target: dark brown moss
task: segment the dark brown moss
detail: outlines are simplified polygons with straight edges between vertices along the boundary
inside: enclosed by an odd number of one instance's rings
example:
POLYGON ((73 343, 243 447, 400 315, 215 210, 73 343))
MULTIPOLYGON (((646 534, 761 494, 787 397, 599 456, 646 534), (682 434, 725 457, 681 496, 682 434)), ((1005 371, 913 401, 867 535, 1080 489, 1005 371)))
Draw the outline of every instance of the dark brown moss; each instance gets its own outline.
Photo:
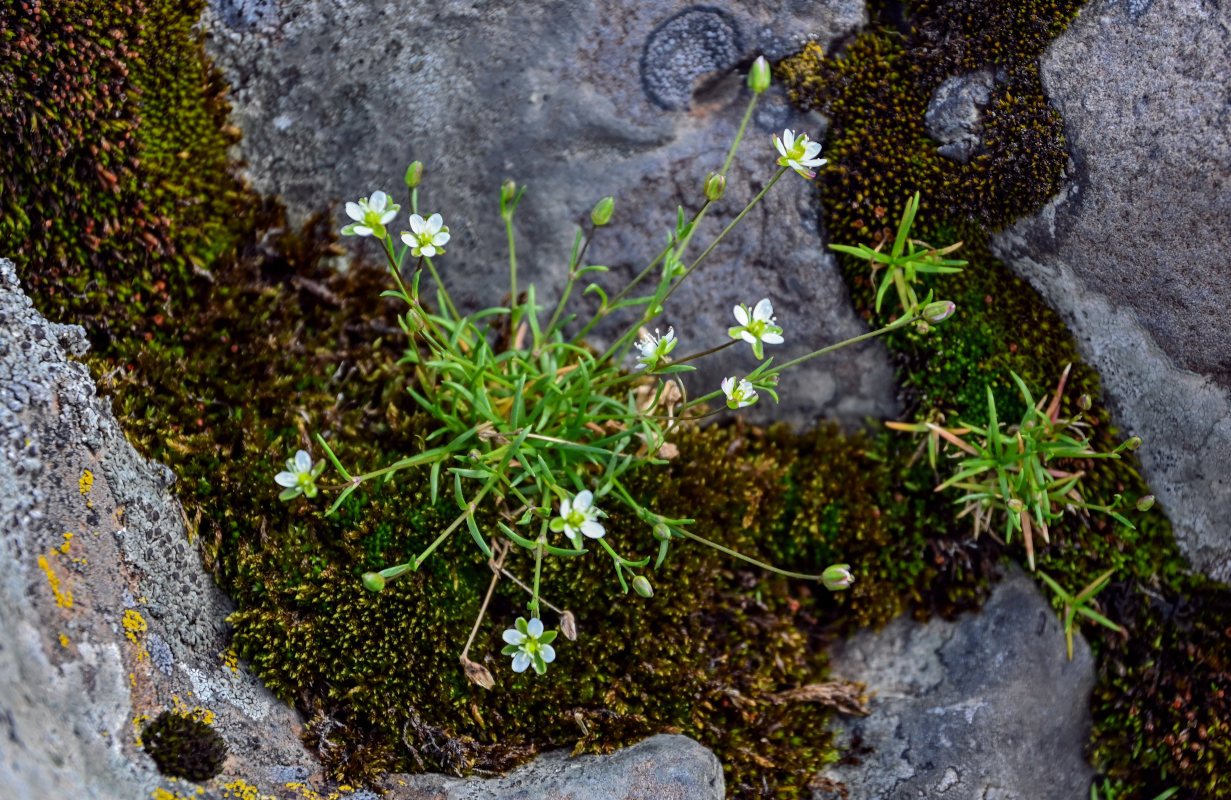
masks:
POLYGON ((163 711, 143 728, 141 735, 142 746, 154 761, 160 772, 167 776, 187 779, 199 783, 205 782, 220 773, 227 754, 227 744, 210 725, 194 718, 167 711, 163 711))

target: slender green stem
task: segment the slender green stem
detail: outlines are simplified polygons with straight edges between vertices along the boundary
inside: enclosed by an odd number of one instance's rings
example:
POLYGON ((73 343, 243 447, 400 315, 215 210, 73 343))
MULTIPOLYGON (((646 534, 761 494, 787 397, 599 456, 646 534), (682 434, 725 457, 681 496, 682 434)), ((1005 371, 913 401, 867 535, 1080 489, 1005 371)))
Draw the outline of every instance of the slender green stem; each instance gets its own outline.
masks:
POLYGON ((733 339, 725 343, 716 347, 700 352, 672 361, 671 364, 679 364, 698 359, 703 357, 721 351, 736 344, 741 340, 733 339))
POLYGON ((426 263, 431 275, 437 286, 439 291, 445 302, 447 308, 454 320, 460 322, 461 316, 456 308, 431 259, 429 258, 421 258, 421 261, 426 263))
POLYGON ((794 572, 780 569, 769 564, 744 555, 736 551, 711 541, 693 533, 686 528, 681 527, 676 529, 688 538, 713 548, 719 551, 774 573, 787 577, 805 580, 820 581, 824 578, 820 575, 813 575, 794 572))
POLYGON ((474 513, 476 506, 476 501, 472 501, 458 518, 452 523, 418 556, 412 562, 414 571, 417 570, 436 548, 469 517, 474 513))
POLYGON ((507 574, 504 568, 503 563, 508 552, 508 546, 502 541, 498 541, 494 544, 497 551, 495 559, 488 560, 493 572, 493 576, 471 631, 459 659, 464 663, 467 659, 467 655, 481 624, 497 584, 502 576, 507 574))
POLYGON ((659 304, 664 304, 676 290, 705 259, 730 231, 734 229, 742 220, 759 202, 776 183, 789 168, 784 166, 780 168, 768 183, 722 231, 670 289, 659 304))
POLYGON ((750 120, 759 97, 758 93, 754 92, 745 112, 736 136, 725 160, 720 174, 726 175, 733 160, 736 151, 745 133, 748 124, 750 120))
POLYGON ((594 233, 593 229, 585 239, 577 258, 570 265, 566 286, 561 296, 554 313, 545 329, 545 336, 550 337, 563 312, 577 279, 577 272, 594 233))
POLYGON ((511 329, 515 335, 518 322, 518 293, 517 264, 515 248, 515 237, 512 220, 513 216, 511 211, 503 215, 505 223, 509 253, 510 287, 511 329))
MULTIPOLYGON (((654 259, 618 293, 610 300, 610 304, 614 305, 624 298, 627 294, 649 275, 649 274, 678 243, 673 238, 654 259)), ((696 216, 693 221, 695 224, 696 216)))
POLYGON ((769 374, 778 374, 791 367, 796 366, 813 358, 855 343, 876 337, 909 324, 919 319, 922 315, 916 314, 907 317, 903 317, 881 328, 817 350, 773 368, 769 374))
POLYGON ((535 569, 532 593, 531 606, 532 616, 536 619, 540 617, 539 593, 541 578, 541 572, 542 560, 544 549, 541 535, 535 550, 535 569))

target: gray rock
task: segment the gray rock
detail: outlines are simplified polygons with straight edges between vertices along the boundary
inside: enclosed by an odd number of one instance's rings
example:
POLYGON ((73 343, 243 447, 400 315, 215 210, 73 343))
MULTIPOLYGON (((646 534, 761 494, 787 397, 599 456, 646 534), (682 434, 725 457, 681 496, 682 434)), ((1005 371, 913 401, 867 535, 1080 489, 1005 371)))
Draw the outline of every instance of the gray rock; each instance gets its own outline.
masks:
POLYGON ((665 734, 652 737, 607 757, 593 756, 569 757, 567 751, 551 752, 499 779, 455 779, 437 775, 411 776, 390 775, 385 784, 390 800, 549 800, 707 800, 721 800, 725 795, 722 767, 711 752, 687 737, 665 734))
MULTIPOLYGON (((748 97, 740 73, 759 52, 781 57, 811 36, 827 45, 865 22, 864 3, 850 0, 820 2, 729 0, 696 6, 672 0, 650 3, 575 2, 540 4, 351 0, 311 0, 286 7, 275 22, 249 23, 266 5, 214 0, 207 15, 207 47, 232 86, 233 119, 245 135, 236 152, 257 190, 282 196, 295 220, 331 208, 340 227, 341 204, 382 187, 406 204, 400 176, 412 159, 425 163, 421 211, 441 211, 454 239, 438 264, 461 305, 470 310, 498 303, 508 291, 506 239, 498 213, 497 188, 507 177, 530 186, 517 212, 519 288, 534 280, 541 301, 554 303, 562 288, 575 227, 604 194, 616 196, 615 216, 590 247, 586 260, 612 268, 600 281, 617 289, 657 253, 675 219, 675 207, 699 208, 706 172, 720 169, 748 97)), ((788 343, 769 352, 782 360, 866 331, 850 307, 843 281, 817 227, 818 201, 810 184, 789 173, 670 301, 658 327, 675 326, 682 355, 725 341, 734 305, 771 297, 788 343)), ((875 341, 810 362, 783 381, 781 407, 757 406, 760 417, 805 422, 823 414, 851 423, 896 412, 891 364, 875 341)), ((729 173, 727 194, 703 223, 691 254, 695 255, 762 188, 776 166, 770 133, 789 127, 821 137, 824 121, 795 112, 778 88, 763 95, 743 147, 729 173)), ((693 393, 715 390, 721 377, 748 371, 755 362, 742 346, 725 351, 686 380, 693 393)), ((350 239, 347 247, 376 258, 375 243, 350 239)), ((592 294, 574 301, 579 312, 597 307, 592 294)), ((595 341, 610 340, 615 327, 596 330, 595 341)))
POLYGON ((982 114, 989 101, 994 82, 994 73, 990 67, 975 72, 949 77, 934 90, 925 114, 925 129, 930 136, 942 144, 936 150, 941 156, 966 164, 979 147, 983 128, 982 114))
POLYGON ((1069 185, 1047 208, 996 236, 993 249, 1045 296, 1076 336, 1084 357, 1098 369, 1117 424, 1146 442, 1138 452, 1148 481, 1174 525, 1178 542, 1193 565, 1215 579, 1231 582, 1231 327, 1225 324, 1231 277, 1225 258, 1231 247, 1231 33, 1231 5, 1191 0, 1123 3, 1093 0, 1041 59, 1044 88, 1063 115, 1071 156, 1069 185))
MULTIPOLYGON (((834 677, 865 681, 872 692, 870 717, 841 720, 840 742, 874 748, 871 753, 856 748, 857 763, 842 763, 824 772, 824 777, 846 783, 852 797, 861 800, 904 800, 925 797, 959 800, 1080 800, 1087 797, 1093 771, 1082 759, 1090 728, 1089 698, 1096 677, 1089 647, 1079 635, 1075 637, 1073 662, 1067 660, 1062 623, 1029 577, 1017 569, 997 587, 981 613, 950 622, 937 619, 921 626, 906 617, 893 621, 880 633, 862 632, 831 650, 831 673, 834 677)), ((829 800, 835 794, 817 790, 813 800, 829 800)))

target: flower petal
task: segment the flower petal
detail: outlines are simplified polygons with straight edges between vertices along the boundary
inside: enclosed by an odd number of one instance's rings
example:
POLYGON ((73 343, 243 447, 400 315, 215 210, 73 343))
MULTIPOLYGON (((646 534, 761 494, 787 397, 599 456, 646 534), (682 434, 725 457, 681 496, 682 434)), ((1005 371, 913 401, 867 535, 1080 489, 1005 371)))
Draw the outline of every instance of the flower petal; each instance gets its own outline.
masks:
POLYGON ((388 196, 381 190, 375 190, 371 196, 368 202, 370 208, 378 213, 383 212, 389 200, 388 196))
POLYGON ((547 663, 552 663, 555 659, 556 655, 553 647, 549 645, 543 645, 540 650, 540 655, 543 661, 547 663))
POLYGON ((433 235, 431 240, 434 245, 438 247, 442 247, 450 241, 451 236, 446 230, 433 235))
POLYGON ((274 479, 277 484, 281 486, 290 488, 298 485, 298 475, 294 473, 285 471, 277 474, 274 479))
POLYGON ((301 449, 296 452, 295 459, 295 465, 299 472, 310 472, 312 467, 312 461, 310 456, 306 451, 301 449))
POLYGON ((529 638, 538 639, 543 633, 544 627, 540 619, 536 618, 532 618, 527 625, 527 634, 529 638))
POLYGON ((361 221, 364 217, 364 213, 361 207, 356 202, 347 202, 345 206, 345 211, 350 218, 357 221, 361 221))
POLYGON ((412 214, 410 218, 410 224, 412 231, 416 234, 424 232, 426 226, 423 218, 417 214, 412 214))
POLYGON ((383 213, 380 219, 381 224, 384 225, 392 221, 397 215, 399 208, 396 204, 393 207, 383 213))
POLYGON ((762 298, 756 305, 753 312, 754 319, 761 321, 772 321, 773 313, 772 302, 767 298, 762 298))
POLYGON ((436 248, 429 244, 424 244, 419 249, 417 254, 428 258, 435 256, 437 252, 436 248))
POLYGON ((524 672, 529 666, 531 662, 531 659, 529 655, 523 651, 524 652, 518 652, 513 658, 512 667, 515 672, 524 672))
POLYGON ((784 341, 782 335, 767 332, 762 334, 761 341, 765 343, 776 344, 780 344, 784 341))
POLYGON ((526 636, 514 628, 504 630, 502 637, 506 643, 514 645, 519 645, 526 641, 526 636))
POLYGON ((581 532, 587 537, 596 539, 601 538, 605 535, 605 529, 601 524, 593 520, 587 520, 581 524, 581 532))
POLYGON ((375 229, 365 225, 353 225, 353 231, 357 234, 363 236, 371 236, 375 229))
POLYGON ((593 500, 593 493, 588 490, 584 490, 576 495, 573 500, 573 508, 578 511, 585 512, 590 508, 593 500))
POLYGON ((740 338, 749 343, 755 346, 760 341, 753 334, 746 330, 742 330, 740 334, 740 338))
POLYGON ((741 304, 733 307, 733 312, 735 317, 742 327, 749 324, 750 319, 746 308, 741 304))

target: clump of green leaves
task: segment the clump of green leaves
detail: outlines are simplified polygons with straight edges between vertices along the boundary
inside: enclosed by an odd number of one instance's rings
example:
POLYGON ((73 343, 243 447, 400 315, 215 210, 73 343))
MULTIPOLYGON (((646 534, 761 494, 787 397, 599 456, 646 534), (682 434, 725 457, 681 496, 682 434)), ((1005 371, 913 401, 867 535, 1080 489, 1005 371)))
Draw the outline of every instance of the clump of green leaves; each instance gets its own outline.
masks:
MULTIPOLYGON (((1034 571, 1034 531, 1050 543, 1049 529, 1068 509, 1103 512, 1130 529, 1135 526, 1116 510, 1124 500, 1118 493, 1108 505, 1090 503, 1082 496, 1080 482, 1085 472, 1073 465, 1077 459, 1118 459, 1121 451, 1136 449, 1141 440, 1133 436, 1110 452, 1096 452, 1082 432, 1082 413, 1063 418, 1060 413, 1063 390, 1071 367, 1067 365, 1050 402, 1046 396, 1036 403, 1025 383, 1016 373, 1010 373, 1027 408, 1018 424, 1004 428, 998 417, 993 392, 987 388, 989 419, 985 426, 962 422, 961 427, 946 428, 935 422, 910 423, 890 422, 888 427, 898 430, 929 434, 925 443, 934 470, 941 440, 961 451, 955 473, 937 486, 935 492, 955 487, 965 492, 956 502, 966 505, 958 516, 972 516, 975 536, 988 529, 994 512, 1004 513, 1004 539, 1007 544, 1018 531, 1022 535, 1030 568, 1034 571)), ((1146 510, 1153 501, 1148 496, 1138 501, 1139 510, 1146 510)), ((1089 409, 1089 399, 1083 397, 1078 404, 1089 409)))
POLYGON ((885 270, 875 296, 875 311, 880 314, 883 298, 891 286, 895 289, 903 313, 915 314, 921 306, 931 302, 931 290, 921 302, 914 289, 922 274, 950 274, 960 272, 966 261, 942 258, 963 246, 961 241, 942 248, 935 248, 923 241, 910 238, 910 232, 919 209, 920 193, 916 191, 905 206, 889 253, 881 252, 885 242, 884 238, 873 248, 863 244, 853 246, 830 244, 833 250, 869 260, 874 278, 877 270, 885 270))
POLYGON ((1068 659, 1073 659, 1073 629, 1078 615, 1083 616, 1100 624, 1109 629, 1119 633, 1125 633, 1123 628, 1089 606, 1098 592, 1106 586, 1115 570, 1110 568, 1076 594, 1072 594, 1063 589, 1058 583, 1044 572, 1038 573, 1058 597, 1063 605, 1063 617, 1068 659))

